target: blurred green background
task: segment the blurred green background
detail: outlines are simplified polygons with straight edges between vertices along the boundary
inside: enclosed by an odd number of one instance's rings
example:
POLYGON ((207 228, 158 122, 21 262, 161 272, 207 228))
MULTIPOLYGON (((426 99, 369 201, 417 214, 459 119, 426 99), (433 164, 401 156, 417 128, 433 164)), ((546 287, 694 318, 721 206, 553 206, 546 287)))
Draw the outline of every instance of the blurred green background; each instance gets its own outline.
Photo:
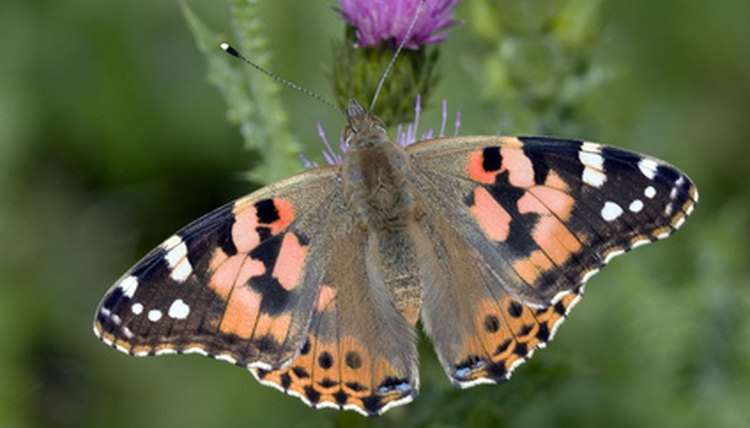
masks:
MULTIPOLYGON (((750 142, 750 2, 743 0, 695 1, 465 0, 456 13, 462 21, 441 48, 442 76, 421 123, 438 128, 440 99, 448 99, 450 112, 462 111, 462 134, 524 134, 540 132, 609 143, 667 159, 694 178, 702 201, 684 228, 671 238, 618 259, 592 280, 585 297, 549 348, 518 369, 508 384, 460 391, 450 386, 427 343, 421 343, 422 392, 415 402, 372 420, 329 410, 315 411, 254 381, 244 370, 194 355, 133 359, 103 346, 90 331, 96 305, 110 284, 142 255, 188 221, 261 185, 264 177, 242 178, 264 159, 262 151, 246 149, 237 127, 227 121, 221 94, 206 82, 206 64, 176 2, 63 0, 49 1, 4 0, 0 5, 0 384, 0 427, 104 427, 413 426, 750 427, 750 273, 747 244, 750 239, 750 142)), ((335 1, 259 1, 257 12, 267 44, 268 64, 282 75, 328 96, 332 41, 343 36, 343 24, 331 8, 335 1)), ((277 93, 288 119, 288 130, 308 157, 321 162, 314 121, 321 120, 329 136, 337 136, 343 121, 312 100, 287 89, 277 93)), ((189 0, 190 7, 213 29, 229 29, 230 17, 225 3, 189 0)), ((271 136, 260 147, 276 144, 271 136)))

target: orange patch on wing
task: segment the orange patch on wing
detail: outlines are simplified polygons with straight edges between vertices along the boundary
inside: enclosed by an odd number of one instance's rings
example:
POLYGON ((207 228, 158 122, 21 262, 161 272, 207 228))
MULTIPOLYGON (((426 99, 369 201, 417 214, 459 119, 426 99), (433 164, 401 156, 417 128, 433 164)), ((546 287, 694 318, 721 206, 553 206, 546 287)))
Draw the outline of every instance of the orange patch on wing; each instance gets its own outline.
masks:
POLYGON ((257 322, 253 336, 257 338, 267 335, 271 335, 275 339, 277 343, 284 343, 288 333, 291 322, 291 315, 288 314, 276 316, 272 316, 265 314, 261 314, 257 322))
POLYGON ((476 187, 474 194, 474 204, 470 209, 470 211, 487 236, 496 241, 505 241, 509 235, 510 229, 511 216, 489 193, 484 187, 476 187))
POLYGON ((578 240, 560 220, 552 216, 546 216, 539 219, 532 232, 532 236, 535 242, 552 260, 556 265, 561 265, 567 261, 573 253, 578 252, 581 248, 581 244, 578 240))
POLYGON ((317 342, 313 336, 309 336, 308 339, 310 343, 310 349, 306 355, 299 354, 297 358, 295 358, 288 368, 279 372, 287 371, 293 379, 292 385, 290 389, 304 396, 304 388, 312 383, 312 375, 314 362, 312 350, 316 348, 317 342), (293 370, 295 367, 304 369, 307 373, 300 373, 302 376, 293 370))
POLYGON ((234 214, 235 216, 235 222, 232 226, 231 233, 233 242, 239 253, 247 253, 258 245, 260 241, 260 237, 256 230, 258 225, 257 216, 257 210, 253 207, 240 206, 239 204, 235 206, 234 214))
POLYGON ((474 180, 482 183, 491 184, 495 182, 495 177, 498 171, 486 171, 484 168, 484 154, 482 150, 472 153, 469 157, 467 167, 469 177, 474 180))
POLYGON ((326 402, 335 402, 335 398, 333 394, 340 389, 340 373, 342 361, 337 351, 337 343, 325 343, 318 340, 315 355, 313 362, 315 366, 313 369, 313 384, 315 388, 321 395, 320 400, 326 402), (320 365, 325 352, 330 367, 320 365))
POLYGON ((501 148, 502 164, 502 170, 507 170, 509 174, 508 179, 509 183, 516 187, 527 188, 534 185, 534 171, 531 161, 524 153, 520 146, 506 145, 501 148))
POLYGON ((535 250, 526 258, 516 260, 513 264, 515 270, 524 281, 532 285, 542 273, 552 268, 554 263, 540 250, 535 250))
POLYGON ((570 190, 566 182, 554 171, 550 170, 545 181, 545 186, 559 190, 566 193, 570 190))
MULTIPOLYGON (((551 212, 564 220, 568 220, 576 201, 568 194, 560 190, 544 186, 535 186, 530 188, 524 196, 525 197, 531 193, 540 201, 544 201, 544 212, 536 211, 542 214, 551 212)), ((519 200, 519 210, 520 208, 520 198, 519 200)))
POLYGON ((339 365, 341 362, 337 350, 337 343, 328 343, 321 341, 317 341, 317 345, 314 350, 315 354, 314 363, 315 363, 314 376, 314 380, 318 381, 326 377, 333 377, 335 372, 337 375, 339 371, 339 365), (330 367, 325 367, 320 364, 321 358, 320 358, 323 353, 327 353, 331 358, 331 363, 330 367))
MULTIPOLYGON (((562 321, 564 315, 556 311, 554 304, 545 309, 542 313, 536 315, 538 322, 547 322, 550 332, 554 328, 556 324, 562 321)), ((569 293, 560 299, 559 303, 564 307, 562 308, 568 309, 579 296, 574 293, 569 293)))
POLYGON ((474 315, 474 327, 473 332, 469 332, 465 337, 461 349, 461 353, 453 364, 458 364, 465 360, 470 356, 491 356, 493 351, 497 346, 495 335, 503 330, 504 325, 497 305, 494 300, 487 298, 482 298, 478 303, 474 315), (495 324, 488 327, 487 324, 495 324))
POLYGON ((215 249, 209 262, 209 270, 214 273, 229 257, 221 247, 215 249))
POLYGON ((239 286, 234 289, 229 298, 219 329, 223 333, 236 335, 243 339, 249 339, 252 335, 256 319, 259 312, 262 296, 247 286, 239 286))
POLYGON ((373 376, 371 363, 372 357, 367 350, 359 340, 351 336, 343 336, 340 346, 344 360, 341 368, 342 382, 342 389, 352 397, 364 397, 370 394, 369 386, 372 384, 372 376, 373 376), (366 388, 357 389, 352 388, 355 382, 366 388))
POLYGON ((549 210, 534 194, 529 191, 525 191, 523 195, 518 199, 517 204, 518 211, 522 214, 533 213, 545 215, 549 214, 549 210))
MULTIPOLYGON (((508 308, 511 306, 511 302, 515 302, 514 305, 519 305, 523 309, 518 317, 506 316, 505 319, 518 342, 528 342, 532 341, 538 330, 538 323, 533 314, 534 310, 531 309, 522 302, 511 297, 506 297, 503 302, 503 307, 508 308), (531 327, 526 331, 524 331, 524 327, 531 327)), ((539 340, 532 344, 535 345, 539 340)))
POLYGON ((279 219, 267 225, 269 226, 273 235, 278 234, 284 230, 294 221, 295 217, 294 211, 291 204, 287 200, 278 198, 273 198, 273 202, 278 214, 279 219))
POLYGON ((524 279, 532 277, 531 270, 529 263, 536 265, 542 270, 550 269, 548 257, 543 257, 544 253, 557 265, 565 263, 571 255, 581 249, 581 243, 559 218, 566 220, 570 217, 575 201, 567 194, 559 190, 542 186, 533 186, 517 202, 519 213, 536 213, 541 215, 532 232, 532 237, 541 250, 539 255, 533 255, 527 259, 521 260, 521 274, 524 279), (536 258, 536 262, 532 262, 532 258, 536 258), (543 263, 543 258, 548 260, 543 263))
POLYGON ((300 244, 298 237, 293 233, 288 233, 284 235, 274 268, 273 275, 285 290, 290 291, 299 285, 305 264, 305 261, 308 250, 307 246, 300 244))
POLYGON ((336 298, 337 291, 333 288, 325 284, 321 286, 320 290, 316 304, 316 311, 322 312, 328 309, 330 303, 336 298))
MULTIPOLYGON (((514 346, 510 345, 508 340, 514 341, 513 334, 509 327, 507 318, 504 312, 506 308, 505 304, 498 305, 495 300, 485 298, 480 301, 475 320, 475 327, 478 333, 482 348, 495 361, 506 358, 513 350, 514 346)), ((474 352, 474 355, 486 355, 484 354, 477 354, 475 350, 466 349, 466 344, 464 349, 469 352, 474 352)), ((481 377, 484 372, 478 372, 477 376, 481 377)), ((467 353, 463 355, 472 355, 467 353)))
MULTIPOLYGON (((311 389, 318 393, 317 404, 326 403, 341 405, 355 406, 363 410, 367 409, 364 399, 378 392, 373 390, 373 385, 378 385, 390 378, 402 378, 385 357, 373 358, 359 339, 349 336, 342 336, 338 342, 326 343, 316 340, 314 336, 309 336, 309 350, 305 355, 301 354, 291 362, 289 366, 283 369, 264 373, 261 378, 265 382, 272 382, 282 387, 288 384, 288 391, 306 397, 311 389), (324 360, 331 356, 329 368, 320 367, 321 357, 324 352, 328 354, 324 360)), ((380 406, 405 396, 405 392, 394 390, 385 395, 380 395, 380 406)))
POLYGON ((222 299, 227 299, 232 289, 239 285, 244 285, 251 277, 261 275, 266 271, 263 263, 241 254, 238 254, 226 259, 213 274, 210 279, 208 284, 222 299))

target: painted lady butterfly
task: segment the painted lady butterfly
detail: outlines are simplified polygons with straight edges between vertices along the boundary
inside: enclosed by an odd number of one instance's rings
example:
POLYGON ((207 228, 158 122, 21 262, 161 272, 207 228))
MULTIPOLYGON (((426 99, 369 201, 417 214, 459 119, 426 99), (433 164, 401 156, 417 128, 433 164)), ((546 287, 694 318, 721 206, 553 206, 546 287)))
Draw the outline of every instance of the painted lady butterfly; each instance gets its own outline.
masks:
POLYGON ((383 122, 353 101, 347 109, 348 125, 343 132, 348 150, 342 164, 314 169, 270 185, 206 215, 176 233, 142 259, 109 290, 97 310, 93 331, 106 343, 129 355, 144 356, 195 352, 248 368, 260 382, 298 397, 311 406, 354 410, 365 415, 377 415, 412 400, 419 390, 415 326, 420 319, 451 382, 463 388, 506 380, 515 368, 548 342, 583 292, 583 284, 614 256, 667 236, 681 226, 699 198, 690 178, 671 166, 650 157, 588 142, 536 137, 460 137, 432 139, 403 148, 388 138, 383 122))

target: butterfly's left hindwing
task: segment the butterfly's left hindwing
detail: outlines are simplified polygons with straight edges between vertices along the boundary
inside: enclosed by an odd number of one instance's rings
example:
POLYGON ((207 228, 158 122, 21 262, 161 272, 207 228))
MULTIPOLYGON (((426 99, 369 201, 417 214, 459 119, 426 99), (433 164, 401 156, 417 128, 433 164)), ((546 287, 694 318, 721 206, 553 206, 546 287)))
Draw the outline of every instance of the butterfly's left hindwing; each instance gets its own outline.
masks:
POLYGON ((337 184, 335 167, 302 174, 267 187, 218 209, 183 228, 147 255, 130 270, 108 291, 98 308, 94 325, 95 333, 105 342, 124 352, 137 356, 190 352, 199 353, 246 366, 276 368, 288 362, 297 354, 305 339, 323 271, 322 265, 311 260, 325 263, 336 230, 318 219, 327 218, 335 224, 342 211, 340 188, 337 184))

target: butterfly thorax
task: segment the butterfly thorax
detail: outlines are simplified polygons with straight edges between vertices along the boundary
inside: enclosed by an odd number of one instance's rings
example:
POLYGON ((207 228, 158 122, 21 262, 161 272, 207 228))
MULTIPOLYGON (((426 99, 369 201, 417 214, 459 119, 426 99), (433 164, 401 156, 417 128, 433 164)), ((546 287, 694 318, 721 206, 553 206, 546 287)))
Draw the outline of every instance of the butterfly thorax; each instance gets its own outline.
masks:
POLYGON ((352 212, 359 216, 362 226, 375 232, 386 230, 396 232, 408 227, 415 214, 415 200, 412 185, 408 182, 409 162, 407 152, 389 138, 381 120, 367 112, 354 102, 347 111, 350 116, 349 124, 344 130, 344 136, 347 147, 347 154, 344 160, 342 169, 345 199, 352 212))
POLYGON ((370 274, 374 284, 381 283, 387 291, 391 301, 403 316, 412 324, 416 324, 421 304, 423 289, 417 246, 419 232, 417 225, 420 211, 412 185, 409 181, 409 158, 405 150, 390 139, 381 120, 365 111, 356 102, 348 108, 349 126, 343 131, 348 150, 342 166, 342 176, 345 200, 355 218, 356 227, 362 228, 367 237, 367 252, 374 268, 370 274))

